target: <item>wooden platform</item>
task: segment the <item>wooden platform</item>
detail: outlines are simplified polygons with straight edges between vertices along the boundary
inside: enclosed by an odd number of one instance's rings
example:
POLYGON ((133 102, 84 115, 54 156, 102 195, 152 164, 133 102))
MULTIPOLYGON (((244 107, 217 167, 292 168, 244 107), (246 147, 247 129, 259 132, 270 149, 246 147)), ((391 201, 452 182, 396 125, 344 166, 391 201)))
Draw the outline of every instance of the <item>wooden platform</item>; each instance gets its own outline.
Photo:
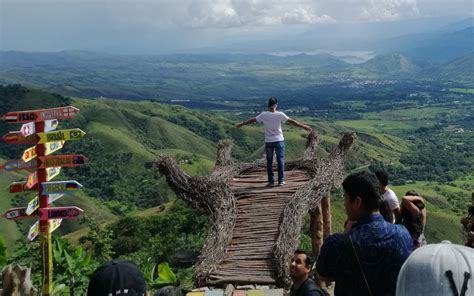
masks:
POLYGON ((223 262, 218 267, 210 276, 210 280, 217 283, 264 284, 274 284, 276 277, 276 267, 273 257, 273 247, 277 238, 284 208, 295 192, 309 180, 305 172, 296 170, 285 172, 285 185, 268 187, 266 171, 261 170, 247 175, 236 176, 229 185, 234 193, 237 203, 237 219, 230 244, 227 248, 223 262))

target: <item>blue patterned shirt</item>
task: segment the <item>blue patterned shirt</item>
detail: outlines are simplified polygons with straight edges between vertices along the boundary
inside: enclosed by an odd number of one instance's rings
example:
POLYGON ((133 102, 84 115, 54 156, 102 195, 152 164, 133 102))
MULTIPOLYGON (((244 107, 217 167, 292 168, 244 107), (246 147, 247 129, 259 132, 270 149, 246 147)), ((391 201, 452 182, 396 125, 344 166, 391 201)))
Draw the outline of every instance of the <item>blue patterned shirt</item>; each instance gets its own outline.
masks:
MULTIPOLYGON (((402 265, 413 250, 413 244, 411 236, 404 226, 387 223, 380 214, 360 218, 349 233, 352 240, 360 262, 371 291, 372 295, 395 295, 395 291, 398 274, 402 265)), ((344 238, 345 234, 338 233, 328 237, 322 246, 316 266, 318 273, 322 276, 336 279, 335 295, 355 295, 356 291, 362 290, 367 292, 366 285, 358 287, 350 287, 356 283, 363 282, 363 277, 352 250, 352 246, 344 238), (359 275, 361 280, 354 280, 359 275)))

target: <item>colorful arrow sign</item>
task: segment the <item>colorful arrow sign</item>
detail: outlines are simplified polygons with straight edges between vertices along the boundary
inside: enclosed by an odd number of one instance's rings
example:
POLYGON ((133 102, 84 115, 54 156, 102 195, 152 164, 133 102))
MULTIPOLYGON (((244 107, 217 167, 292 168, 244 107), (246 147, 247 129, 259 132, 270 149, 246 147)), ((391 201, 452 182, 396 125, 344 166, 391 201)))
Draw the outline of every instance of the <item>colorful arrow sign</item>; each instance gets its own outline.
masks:
POLYGON ((80 155, 55 155, 53 156, 49 156, 39 157, 38 164, 38 168, 57 167, 65 167, 80 166, 84 164, 87 160, 86 156, 80 155))
POLYGON ((32 135, 27 137, 23 137, 19 131, 10 131, 10 132, 3 136, 1 139, 10 144, 36 144, 38 140, 37 135, 32 135))
MULTIPOLYGON (((27 215, 30 215, 36 211, 39 207, 39 200, 38 196, 35 196, 28 204, 28 205, 25 212, 26 212, 27 215)), ((48 197, 48 204, 50 204, 62 197, 65 194, 50 194, 48 197)))
POLYGON ((3 118, 6 123, 21 123, 34 121, 36 122, 40 121, 44 121, 54 119, 63 119, 70 118, 76 115, 80 110, 77 108, 70 106, 66 106, 68 107, 63 107, 37 110, 21 111, 10 112, 4 115, 3 118))
POLYGON ((67 207, 47 208, 43 208, 39 209, 39 215, 41 220, 57 219, 61 218, 66 219, 72 219, 74 218, 83 212, 83 210, 75 206, 71 206, 73 207, 67 207))
POLYGON ((45 182, 41 183, 43 189, 42 193, 44 194, 65 193, 69 193, 78 189, 83 188, 81 184, 74 180, 73 180, 68 181, 45 182))
MULTIPOLYGON (((37 172, 34 172, 27 176, 27 178, 26 187, 31 190, 33 187, 33 186, 37 185, 38 181, 37 172)), ((48 168, 46 169, 47 177, 47 181, 50 181, 60 173, 61 167, 51 167, 53 168, 48 168)))
POLYGON ((31 215, 29 215, 26 213, 26 209, 28 209, 24 207, 20 207, 18 208, 12 208, 7 211, 2 215, 5 219, 12 220, 17 220, 31 218, 37 216, 37 213, 31 213, 31 215))
MULTIPOLYGON (((25 137, 35 134, 36 130, 36 127, 35 122, 30 122, 23 124, 21 128, 20 129, 21 134, 25 137)), ((50 120, 48 120, 44 121, 44 131, 47 132, 52 131, 56 129, 58 125, 58 120, 54 119, 50 120)))
POLYGON ((36 135, 40 138, 39 139, 38 143, 41 144, 49 142, 61 141, 72 140, 78 140, 84 137, 85 133, 85 132, 80 129, 68 129, 66 130, 61 130, 44 133, 39 133, 36 135))
MULTIPOLYGON (((33 241, 38 235, 40 231, 39 225, 39 221, 36 221, 32 226, 29 231, 28 236, 27 236, 30 241, 33 241)), ((49 220, 49 232, 51 233, 55 230, 61 225, 62 219, 52 219, 54 220, 49 220)))
POLYGON ((37 169, 37 162, 35 161, 26 162, 22 160, 8 160, 4 165, 0 166, 0 168, 5 169, 6 171, 10 171, 29 170, 33 170, 37 169))
MULTIPOLYGON (((49 155, 54 152, 62 148, 64 144, 64 141, 58 141, 60 142, 55 142, 45 143, 45 155, 49 155)), ((36 149, 36 145, 25 150, 22 156, 22 160, 26 162, 30 161, 30 160, 35 158, 37 156, 36 149)))

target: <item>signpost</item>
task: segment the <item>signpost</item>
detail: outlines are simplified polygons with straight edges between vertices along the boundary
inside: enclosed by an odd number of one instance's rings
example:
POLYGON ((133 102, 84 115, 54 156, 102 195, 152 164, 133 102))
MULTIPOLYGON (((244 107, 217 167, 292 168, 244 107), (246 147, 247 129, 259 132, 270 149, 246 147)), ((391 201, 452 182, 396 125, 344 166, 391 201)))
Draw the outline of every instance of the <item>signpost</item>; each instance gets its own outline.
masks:
POLYGON ((9 220, 16 220, 37 217, 41 218, 30 228, 27 239, 34 240, 39 234, 41 241, 44 273, 42 295, 52 295, 53 274, 51 233, 60 226, 62 219, 72 219, 78 216, 83 210, 77 207, 50 207, 53 202, 69 192, 80 189, 82 185, 75 181, 49 182, 60 173, 61 167, 84 165, 88 159, 82 155, 69 155, 47 156, 63 147, 65 141, 81 139, 85 134, 81 129, 70 129, 55 131, 58 125, 58 119, 65 119, 73 117, 80 111, 76 107, 69 106, 56 108, 24 111, 10 112, 1 117, 6 123, 15 124, 22 124, 20 131, 11 131, 1 138, 9 144, 31 144, 36 145, 24 150, 21 160, 14 160, 8 161, 0 167, 8 171, 27 170, 34 170, 27 178, 26 182, 14 182, 8 187, 11 193, 31 191, 38 191, 38 195, 25 207, 13 208, 4 213, 3 217, 9 220))

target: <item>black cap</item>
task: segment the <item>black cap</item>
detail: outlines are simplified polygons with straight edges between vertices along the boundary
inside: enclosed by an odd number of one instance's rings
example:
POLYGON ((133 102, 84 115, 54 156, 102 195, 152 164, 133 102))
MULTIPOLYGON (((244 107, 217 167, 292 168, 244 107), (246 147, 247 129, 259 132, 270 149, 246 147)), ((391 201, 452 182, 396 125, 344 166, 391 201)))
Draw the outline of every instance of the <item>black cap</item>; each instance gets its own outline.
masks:
POLYGON ((135 296, 144 296, 146 293, 146 283, 143 275, 137 266, 137 265, 130 261, 120 260, 114 260, 104 263, 95 271, 90 280, 87 295, 90 296, 114 296, 118 295, 135 296))
POLYGON ((275 105, 279 102, 278 101, 275 97, 270 97, 268 101, 268 107, 270 107, 275 105))

